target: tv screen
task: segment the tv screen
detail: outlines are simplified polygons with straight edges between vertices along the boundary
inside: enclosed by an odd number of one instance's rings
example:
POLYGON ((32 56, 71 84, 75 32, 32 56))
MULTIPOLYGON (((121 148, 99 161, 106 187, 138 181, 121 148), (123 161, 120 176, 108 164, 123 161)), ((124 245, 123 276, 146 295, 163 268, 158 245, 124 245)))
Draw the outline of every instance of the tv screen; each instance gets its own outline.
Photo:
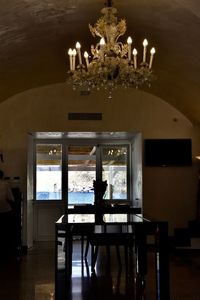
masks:
POLYGON ((192 143, 191 139, 148 139, 144 140, 144 164, 147 166, 190 166, 192 163, 192 143))

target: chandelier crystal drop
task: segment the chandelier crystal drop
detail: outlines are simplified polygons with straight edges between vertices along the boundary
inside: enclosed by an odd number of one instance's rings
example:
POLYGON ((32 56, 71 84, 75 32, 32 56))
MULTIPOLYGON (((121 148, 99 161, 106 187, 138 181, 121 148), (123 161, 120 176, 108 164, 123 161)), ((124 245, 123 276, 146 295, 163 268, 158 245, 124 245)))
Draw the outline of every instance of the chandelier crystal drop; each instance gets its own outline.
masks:
POLYGON ((102 89, 108 90, 109 98, 112 98, 112 92, 118 85, 126 88, 131 87, 139 88, 138 87, 146 85, 150 87, 151 83, 155 78, 152 69, 152 65, 155 52, 155 47, 151 48, 150 53, 147 53, 148 43, 147 39, 144 39, 143 44, 143 50, 141 63, 138 62, 138 51, 131 46, 133 42, 131 37, 128 37, 126 44, 118 41, 120 37, 124 35, 127 28, 125 19, 121 19, 118 23, 116 15, 117 9, 111 6, 111 1, 107 1, 107 6, 102 9, 101 11, 103 15, 93 26, 89 24, 90 31, 93 37, 98 37, 99 41, 96 46, 92 45, 90 54, 85 51, 82 56, 81 45, 78 41, 73 49, 68 50, 70 69, 68 73, 69 75, 67 81, 72 84, 74 90, 79 89, 82 91, 89 91, 93 89, 99 90, 102 89))

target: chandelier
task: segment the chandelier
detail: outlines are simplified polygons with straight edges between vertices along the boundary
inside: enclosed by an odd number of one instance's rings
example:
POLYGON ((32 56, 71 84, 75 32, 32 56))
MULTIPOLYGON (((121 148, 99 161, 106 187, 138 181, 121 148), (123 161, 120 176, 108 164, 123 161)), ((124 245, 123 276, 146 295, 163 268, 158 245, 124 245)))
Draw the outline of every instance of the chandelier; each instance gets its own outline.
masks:
POLYGON ((82 57, 81 45, 78 41, 74 49, 70 48, 68 51, 70 68, 69 72, 68 83, 72 84, 74 90, 79 89, 82 91, 88 91, 95 89, 97 90, 104 89, 108 91, 108 98, 112 98, 112 91, 117 88, 118 85, 126 88, 131 87, 137 88, 146 85, 150 87, 151 83, 155 78, 152 69, 153 58, 155 53, 155 47, 151 48, 148 58, 147 48, 148 44, 147 38, 143 42, 142 60, 140 64, 138 61, 138 51, 132 47, 132 38, 128 37, 126 43, 119 42, 119 38, 125 34, 127 28, 125 19, 121 19, 118 23, 116 15, 117 9, 112 6, 112 1, 108 0, 105 7, 100 12, 104 15, 98 19, 94 26, 89 25, 90 31, 93 37, 98 37, 99 41, 96 46, 92 45, 91 48, 91 54, 85 51, 82 57))

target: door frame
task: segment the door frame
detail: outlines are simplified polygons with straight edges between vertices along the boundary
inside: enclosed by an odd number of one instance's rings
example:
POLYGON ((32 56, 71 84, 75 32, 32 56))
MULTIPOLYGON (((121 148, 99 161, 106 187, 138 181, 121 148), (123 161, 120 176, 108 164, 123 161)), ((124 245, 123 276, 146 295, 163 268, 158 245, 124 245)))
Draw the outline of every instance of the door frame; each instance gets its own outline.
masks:
MULTIPOLYGON (((44 222, 47 221, 48 222, 46 214, 50 213, 52 219, 56 218, 64 213, 67 203, 67 185, 63 183, 68 182, 68 145, 91 145, 95 146, 99 145, 103 147, 104 146, 117 145, 124 145, 128 146, 129 152, 127 159, 128 161, 127 168, 127 190, 128 200, 134 203, 135 202, 133 185, 135 183, 134 179, 138 177, 134 173, 134 166, 135 160, 138 156, 140 160, 140 167, 142 164, 142 155, 141 134, 139 134, 139 139, 137 139, 138 143, 135 143, 135 138, 138 134, 131 134, 129 138, 110 138, 112 139, 104 138, 84 138, 77 137, 73 138, 69 138, 69 133, 67 133, 68 137, 63 135, 59 138, 38 138, 37 133, 33 133, 30 137, 28 148, 29 152, 32 146, 32 155, 28 159, 28 163, 30 166, 32 159, 33 173, 33 186, 31 187, 27 184, 27 196, 31 188, 33 192, 33 197, 32 201, 33 209, 32 215, 33 221, 33 231, 34 233, 33 240, 53 240, 55 235, 53 231, 48 235, 40 234, 40 229, 41 223, 39 219, 44 217, 44 222), (35 191, 36 183, 36 144, 62 144, 62 200, 46 200, 44 201, 36 200, 36 189, 35 191), (139 156, 133 155, 135 152, 135 147, 139 147, 137 153, 140 152, 139 156), (44 215, 40 213, 44 211, 44 215)), ((97 153, 98 156, 96 160, 99 162, 96 167, 97 174, 101 174, 100 169, 99 171, 101 160, 101 153, 100 149, 97 153)), ((27 241, 30 234, 29 230, 27 226, 27 241)), ((142 193, 140 196, 140 205, 142 208, 142 193)), ((27 197, 27 202, 31 200, 27 197)), ((137 199, 139 196, 137 193, 137 199)), ((28 174, 27 177, 28 180, 28 174)))

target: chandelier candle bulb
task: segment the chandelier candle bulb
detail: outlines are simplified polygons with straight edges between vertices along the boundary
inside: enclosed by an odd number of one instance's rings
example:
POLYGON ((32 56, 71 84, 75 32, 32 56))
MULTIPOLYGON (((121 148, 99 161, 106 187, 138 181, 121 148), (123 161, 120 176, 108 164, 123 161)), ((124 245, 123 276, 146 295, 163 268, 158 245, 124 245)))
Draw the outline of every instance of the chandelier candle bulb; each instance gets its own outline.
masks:
POLYGON ((105 39, 103 38, 101 38, 100 43, 100 51, 101 59, 103 62, 104 58, 104 53, 105 39))
POLYGON ((88 58, 89 56, 86 50, 84 53, 84 57, 86 62, 87 69, 89 65, 89 61, 88 58))
POLYGON ((89 24, 89 29, 93 37, 99 38, 96 44, 91 46, 91 52, 81 50, 81 46, 79 42, 77 42, 74 49, 70 48, 68 52, 69 58, 70 68, 67 81, 72 85, 74 90, 78 87, 81 91, 94 89, 95 90, 105 89, 108 94, 108 99, 112 98, 112 92, 119 86, 123 88, 149 86, 156 79, 152 70, 152 65, 155 54, 155 48, 150 49, 150 56, 147 63, 147 50, 148 43, 147 39, 144 39, 141 46, 141 61, 139 62, 137 49, 133 47, 133 40, 128 34, 124 43, 118 39, 125 34, 127 28, 125 19, 117 20, 117 9, 111 6, 113 1, 109 0, 101 10, 102 16, 98 19, 94 25, 89 24), (76 55, 78 61, 76 62, 76 55))
POLYGON ((144 49, 143 50, 143 63, 147 62, 146 61, 146 54, 148 42, 147 39, 144 39, 143 44, 144 49))
POLYGON ((130 37, 129 36, 127 40, 128 48, 128 59, 130 63, 131 60, 131 50, 132 38, 130 37))
POLYGON ((76 44, 76 48, 78 53, 79 60, 79 64, 82 65, 81 51, 80 48, 81 50, 81 45, 78 41, 76 44))
POLYGON ((137 69, 137 51, 134 47, 133 51, 134 63, 134 68, 137 69))
POLYGON ((72 70, 75 71, 75 67, 76 53, 77 55, 76 49, 73 49, 72 52, 72 70))
POLYGON ((72 63, 72 58, 73 52, 71 48, 68 50, 69 59, 70 63, 70 70, 71 72, 73 68, 72 63))
POLYGON ((153 57, 155 53, 155 48, 152 48, 150 52, 151 55, 150 56, 149 69, 153 68, 152 67, 153 59, 153 57))

